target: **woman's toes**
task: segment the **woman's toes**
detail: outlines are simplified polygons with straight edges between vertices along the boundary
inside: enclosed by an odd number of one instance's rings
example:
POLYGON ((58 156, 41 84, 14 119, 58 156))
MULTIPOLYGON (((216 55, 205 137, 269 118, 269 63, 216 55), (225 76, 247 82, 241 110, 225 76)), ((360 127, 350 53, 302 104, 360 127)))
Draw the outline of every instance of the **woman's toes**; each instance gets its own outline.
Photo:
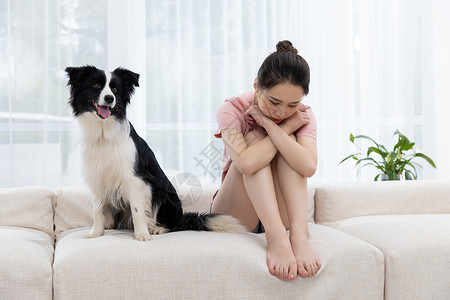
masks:
POLYGON ((291 246, 288 238, 285 236, 279 240, 275 240, 270 244, 268 238, 267 255, 267 264, 269 268, 269 272, 273 275, 282 280, 286 280, 291 279, 290 273, 294 275, 293 279, 295 279, 296 274, 297 270, 297 262, 294 255, 293 255, 291 246))
POLYGON ((311 265, 312 274, 311 274, 312 276, 316 275, 317 271, 317 267, 314 261, 311 265))
POLYGON ((288 279, 288 275, 289 271, 288 267, 284 267, 286 268, 283 268, 282 277, 283 280, 287 280, 288 279))
POLYGON ((269 273, 273 276, 275 276, 275 267, 270 265, 269 263, 268 265, 268 269, 269 273))
POLYGON ((289 275, 288 280, 294 280, 295 279, 297 274, 292 272, 290 272, 289 275))
POLYGON ((288 270, 289 271, 288 274, 288 278, 286 279, 291 280, 292 280, 296 278, 297 272, 297 266, 296 261, 295 263, 291 264, 288 270))
POLYGON ((321 267, 321 266, 320 262, 316 261, 314 261, 312 265, 314 269, 314 273, 313 276, 317 274, 321 267))
POLYGON ((309 276, 308 270, 307 272, 306 269, 305 270, 303 266, 300 270, 299 268, 298 275, 304 278, 309 276))
POLYGON ((277 265, 275 268, 275 276, 280 279, 281 279, 281 274, 280 269, 277 265))
POLYGON ((313 276, 313 273, 314 271, 311 264, 305 264, 305 268, 308 273, 308 276, 313 276))

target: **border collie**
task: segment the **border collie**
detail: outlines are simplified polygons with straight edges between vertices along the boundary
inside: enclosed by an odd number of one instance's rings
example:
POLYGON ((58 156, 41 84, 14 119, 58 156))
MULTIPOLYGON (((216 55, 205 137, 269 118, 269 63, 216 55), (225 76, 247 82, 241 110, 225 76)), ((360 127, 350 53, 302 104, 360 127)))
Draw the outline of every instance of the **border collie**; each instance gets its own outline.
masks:
POLYGON ((105 229, 134 229, 135 239, 142 241, 150 240, 150 234, 160 234, 172 231, 189 230, 221 231, 226 232, 246 232, 245 228, 233 217, 224 215, 199 213, 183 213, 181 202, 176 191, 157 162, 154 154, 147 144, 136 132, 126 115, 126 108, 138 84, 139 74, 120 67, 111 72, 106 72, 93 66, 83 66, 81 67, 69 67, 65 69, 69 79, 70 97, 69 101, 80 130, 79 146, 82 160, 82 172, 86 182, 94 196, 93 203, 93 227, 84 238, 92 238, 102 236, 105 229))

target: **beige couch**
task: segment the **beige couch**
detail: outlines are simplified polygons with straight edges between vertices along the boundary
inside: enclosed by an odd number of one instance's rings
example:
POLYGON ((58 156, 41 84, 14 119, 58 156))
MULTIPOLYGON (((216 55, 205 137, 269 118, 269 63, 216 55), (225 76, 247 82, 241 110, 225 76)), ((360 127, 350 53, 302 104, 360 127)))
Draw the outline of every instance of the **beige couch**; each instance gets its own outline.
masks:
MULTIPOLYGON (((81 239, 92 224, 90 196, 83 188, 63 188, 56 190, 39 187, 0 189, 0 299, 227 299, 450 299, 450 182, 418 181, 404 182, 317 184, 309 189, 311 241, 322 261, 322 268, 315 277, 285 282, 274 278, 267 272, 264 234, 237 234, 202 232, 180 232, 161 235, 148 242, 135 241, 131 232, 108 230, 103 237, 92 239, 81 239)), ((186 210, 207 210, 216 186, 205 186, 199 199, 189 198, 184 204, 186 210)))

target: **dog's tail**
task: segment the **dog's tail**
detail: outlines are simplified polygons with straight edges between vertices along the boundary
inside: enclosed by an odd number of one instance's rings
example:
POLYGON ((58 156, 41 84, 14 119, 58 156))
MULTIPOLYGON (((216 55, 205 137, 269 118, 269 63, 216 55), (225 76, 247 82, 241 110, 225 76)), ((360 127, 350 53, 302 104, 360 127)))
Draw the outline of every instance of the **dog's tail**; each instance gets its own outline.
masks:
POLYGON ((188 231, 186 230, 201 231, 225 232, 234 233, 242 233, 247 232, 247 229, 235 218, 231 216, 219 214, 211 214, 195 212, 188 212, 183 214, 181 219, 175 228, 170 231, 188 231))

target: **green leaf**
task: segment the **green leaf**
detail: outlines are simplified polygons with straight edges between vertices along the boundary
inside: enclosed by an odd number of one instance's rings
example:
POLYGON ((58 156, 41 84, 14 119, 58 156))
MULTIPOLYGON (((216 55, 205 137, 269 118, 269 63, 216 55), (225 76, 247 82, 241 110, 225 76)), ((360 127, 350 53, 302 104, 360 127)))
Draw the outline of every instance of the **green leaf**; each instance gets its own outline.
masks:
POLYGON ((417 172, 413 172, 410 170, 405 170, 405 179, 408 180, 417 180, 417 172))
MULTIPOLYGON (((396 151, 402 147, 403 141, 403 140, 399 138, 397 143, 394 147, 394 149, 393 147, 394 151, 396 151)), ((397 151, 400 152, 402 151, 397 151)))
POLYGON ((410 143, 409 139, 404 135, 397 129, 394 133, 393 136, 398 135, 398 141, 396 145, 394 147, 394 151, 401 153, 401 152, 406 151, 410 149, 414 146, 414 143, 410 143))
POLYGON ((403 146, 401 151, 407 151, 413 148, 415 144, 416 143, 411 143, 404 145, 404 148, 403 146))
POLYGON ((408 180, 412 180, 412 178, 410 174, 410 171, 406 170, 408 171, 405 171, 405 179, 408 180))
POLYGON ((353 137, 355 138, 353 139, 367 139, 371 141, 376 145, 379 147, 379 145, 376 141, 369 137, 365 135, 358 135, 353 137))
POLYGON ((433 160, 424 154, 420 153, 417 153, 413 156, 415 157, 419 157, 425 159, 432 167, 436 168, 436 166, 433 160))
POLYGON ((369 156, 372 152, 373 154, 373 152, 378 154, 383 158, 385 158, 387 156, 387 152, 383 151, 378 148, 374 147, 369 147, 367 152, 367 156, 369 156))
POLYGON ((366 135, 358 135, 353 137, 354 141, 356 139, 366 139, 370 141, 375 144, 378 149, 382 154, 379 154, 383 157, 383 161, 384 160, 388 153, 387 149, 384 146, 384 145, 379 144, 374 140, 368 136, 366 135))
MULTIPOLYGON (((407 166, 412 168, 412 170, 409 169, 405 167, 405 171, 410 172, 416 180, 417 178, 417 170, 415 166, 413 165, 416 163, 409 162, 407 165, 407 166)), ((422 167, 419 165, 418 165, 418 166, 422 167)))
POLYGON ((395 158, 396 157, 396 153, 395 152, 391 152, 386 158, 386 162, 387 164, 391 164, 395 158))
POLYGON ((375 176, 374 181, 377 181, 380 175, 381 174, 379 174, 375 176))
POLYGON ((398 135, 399 140, 402 140, 405 145, 410 143, 408 138, 404 135, 397 129, 394 133, 393 136, 396 135, 398 135))
POLYGON ((354 136, 351 132, 350 134, 350 140, 353 144, 354 142, 354 136))
POLYGON ((359 159, 357 163, 356 162, 355 166, 360 164, 361 162, 365 161, 369 161, 373 162, 373 164, 378 166, 380 164, 377 161, 370 157, 366 157, 366 158, 359 159))
POLYGON ((376 165, 373 163, 370 162, 365 164, 364 165, 359 167, 357 172, 356 176, 359 176, 360 171, 366 166, 371 165, 378 169, 381 169, 381 167, 376 165))
POLYGON ((408 172, 415 178, 413 179, 417 179, 417 170, 414 165, 414 163, 410 162, 409 163, 408 161, 407 166, 412 167, 413 170, 412 171, 406 168, 406 165, 405 168, 405 172, 408 172))
POLYGON ((355 153, 357 154, 352 154, 348 156, 339 162, 339 165, 343 163, 345 161, 350 158, 354 158, 352 159, 357 160, 359 159, 355 156, 359 154, 360 153, 355 153))

